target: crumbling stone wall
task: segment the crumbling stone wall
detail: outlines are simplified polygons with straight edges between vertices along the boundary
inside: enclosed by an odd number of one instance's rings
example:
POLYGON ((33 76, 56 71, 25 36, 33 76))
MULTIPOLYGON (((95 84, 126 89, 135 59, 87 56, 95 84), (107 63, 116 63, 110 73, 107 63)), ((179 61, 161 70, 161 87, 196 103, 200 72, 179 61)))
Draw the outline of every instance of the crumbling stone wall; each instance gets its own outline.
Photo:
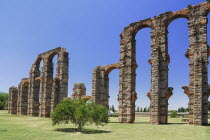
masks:
POLYGON ((81 98, 82 96, 86 96, 86 88, 84 83, 75 83, 73 89, 73 91, 72 98, 75 99, 81 98))
MULTIPOLYGON (((11 88, 10 91, 9 99, 11 103, 9 105, 10 108, 15 108, 15 103, 16 105, 16 114, 45 117, 50 117, 50 113, 54 108, 63 98, 67 97, 68 91, 68 74, 69 62, 68 53, 65 48, 58 47, 58 48, 49 51, 38 55, 38 57, 33 64, 30 71, 30 76, 31 77, 22 79, 21 83, 19 84, 18 93, 18 99, 17 97, 15 98, 19 101, 18 102, 14 100, 15 92, 15 88, 11 88), (53 59, 55 55, 58 55, 56 71, 56 75, 54 79, 53 77, 53 63, 53 59), (41 61, 43 61, 43 64, 41 70, 39 69, 41 61)), ((15 109, 11 109, 9 110, 13 110, 15 109)))
POLYGON ((11 114, 17 114, 17 103, 18 89, 17 87, 10 87, 9 91, 8 106, 8 113, 11 114))

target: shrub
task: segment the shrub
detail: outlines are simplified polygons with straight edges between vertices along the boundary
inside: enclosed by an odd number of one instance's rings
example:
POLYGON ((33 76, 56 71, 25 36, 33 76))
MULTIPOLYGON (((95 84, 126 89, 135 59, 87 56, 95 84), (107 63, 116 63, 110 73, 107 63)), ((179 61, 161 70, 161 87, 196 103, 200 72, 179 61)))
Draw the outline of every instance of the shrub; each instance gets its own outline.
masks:
POLYGON ((171 113, 171 118, 176 118, 178 113, 176 110, 172 110, 171 113))
POLYGON ((6 110, 8 106, 8 94, 6 93, 2 93, 1 91, 0 96, 0 110, 6 110))
POLYGON ((110 115, 108 116, 110 117, 118 117, 118 114, 112 114, 110 115))
POLYGON ((92 124, 93 122, 97 127, 98 125, 103 126, 108 123, 109 118, 108 114, 108 110, 103 106, 96 104, 91 101, 86 102, 86 100, 82 99, 73 100, 71 99, 65 99, 67 100, 63 100, 60 104, 57 105, 55 109, 52 113, 52 121, 53 125, 58 125, 62 123, 68 124, 70 122, 74 124, 78 127, 78 131, 81 132, 83 127, 88 124, 92 124))

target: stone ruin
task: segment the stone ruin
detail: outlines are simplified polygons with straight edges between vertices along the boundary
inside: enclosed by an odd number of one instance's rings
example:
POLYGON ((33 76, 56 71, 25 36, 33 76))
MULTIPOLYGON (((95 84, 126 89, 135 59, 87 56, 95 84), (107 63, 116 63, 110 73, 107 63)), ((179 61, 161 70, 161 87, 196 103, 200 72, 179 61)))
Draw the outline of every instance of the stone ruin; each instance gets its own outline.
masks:
POLYGON ((23 78, 20 83, 18 87, 11 87, 9 91, 9 103, 8 107, 9 109, 9 113, 13 114, 33 116, 46 117, 50 117, 50 113, 54 108, 63 98, 67 97, 68 91, 68 80, 69 62, 68 53, 65 48, 57 48, 38 55, 37 59, 36 59, 31 68, 29 78, 23 78), (56 71, 56 75, 53 79, 53 59, 55 55, 58 55, 56 71), (42 70, 40 71, 39 69, 41 61, 43 61, 42 70))
POLYGON ((127 27, 125 27, 121 35, 120 48, 120 62, 116 64, 107 66, 99 66, 94 69, 93 76, 92 97, 95 102, 108 107, 109 93, 108 89, 109 85, 109 81, 108 74, 114 69, 119 69, 120 71, 119 91, 118 98, 119 106, 118 110, 119 118, 119 122, 133 123, 135 119, 135 102, 137 98, 136 87, 136 69, 138 66, 136 62, 136 45, 135 36, 140 29, 147 28, 151 28, 151 59, 148 61, 151 65, 151 89, 148 93, 148 97, 150 98, 150 120, 151 124, 167 124, 168 120, 168 100, 172 95, 173 88, 168 86, 168 66, 170 62, 170 56, 168 53, 168 40, 167 36, 168 32, 167 28, 172 21, 179 18, 186 18, 188 21, 190 44, 185 56, 189 59, 189 63, 190 73, 189 72, 190 81, 188 86, 184 86, 184 92, 189 96, 189 109, 190 107, 189 123, 193 125, 208 125, 208 99, 209 95, 208 80, 208 58, 210 54, 210 50, 207 43, 207 25, 208 21, 207 16, 210 10, 210 3, 208 1, 194 6, 190 5, 185 9, 175 12, 167 12, 154 17, 139 21, 131 24, 127 27))
MULTIPOLYGON (((147 28, 151 28, 151 59, 148 61, 151 65, 151 88, 147 95, 150 99, 150 120, 151 124, 167 124, 168 120, 168 100, 173 94, 173 88, 168 86, 168 66, 170 62, 170 56, 168 53, 168 40, 167 36, 168 32, 167 28, 172 21, 179 18, 186 18, 188 21, 190 44, 185 56, 189 59, 189 64, 190 74, 189 72, 190 81, 188 86, 183 86, 184 92, 189 96, 189 124, 196 125, 208 125, 208 99, 209 95, 208 74, 208 58, 210 54, 210 50, 207 43, 207 25, 208 21, 207 16, 210 10, 210 3, 208 1, 194 6, 190 5, 185 9, 175 12, 167 12, 154 17, 139 21, 131 24, 127 27, 125 27, 121 35, 120 48, 120 62, 115 64, 104 66, 98 66, 93 70, 92 85, 92 100, 99 104, 106 106, 108 109, 109 101, 109 73, 115 69, 120 69, 119 91, 118 98, 119 106, 118 110, 119 118, 119 122, 124 123, 133 123, 135 120, 135 102, 137 98, 136 87, 136 69, 138 66, 136 62, 136 45, 135 36, 140 29, 147 28)), ((56 49, 40 54, 32 66, 30 73, 30 77, 22 79, 22 80, 18 87, 11 87, 9 91, 9 113, 14 114, 19 114, 32 116, 49 117, 52 110, 59 101, 67 96, 68 84, 68 52, 63 48, 56 48, 56 49), (52 58, 56 55, 58 55, 57 71, 55 79, 53 77, 52 58), (40 60, 43 60, 42 72, 39 71, 40 60)), ((84 97, 86 96, 86 89, 83 83, 78 83, 74 85, 73 94, 73 98, 84 97)))

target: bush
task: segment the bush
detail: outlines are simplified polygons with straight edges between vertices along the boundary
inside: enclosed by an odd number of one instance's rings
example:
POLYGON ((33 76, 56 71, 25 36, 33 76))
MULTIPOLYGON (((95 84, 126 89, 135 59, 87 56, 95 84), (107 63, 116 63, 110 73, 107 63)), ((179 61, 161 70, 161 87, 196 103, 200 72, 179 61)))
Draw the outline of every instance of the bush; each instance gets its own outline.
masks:
POLYGON ((6 93, 0 93, 0 110, 6 110, 8 107, 8 94, 6 93))
POLYGON ((171 113, 171 118, 176 118, 178 113, 176 110, 172 110, 171 113))
POLYGON ((86 100, 82 99, 73 100, 71 99, 66 99, 56 106, 55 110, 52 112, 51 117, 52 115, 52 120, 53 126, 56 125, 58 125, 62 123, 68 124, 70 122, 74 124, 78 127, 78 131, 81 132, 83 127, 88 124, 92 124, 93 122, 97 127, 98 125, 103 126, 108 123, 109 118, 108 114, 108 110, 103 106, 99 105, 96 104, 91 101, 86 102, 86 100))
POLYGON ((110 117, 118 117, 118 114, 112 114, 110 115, 108 116, 110 117))

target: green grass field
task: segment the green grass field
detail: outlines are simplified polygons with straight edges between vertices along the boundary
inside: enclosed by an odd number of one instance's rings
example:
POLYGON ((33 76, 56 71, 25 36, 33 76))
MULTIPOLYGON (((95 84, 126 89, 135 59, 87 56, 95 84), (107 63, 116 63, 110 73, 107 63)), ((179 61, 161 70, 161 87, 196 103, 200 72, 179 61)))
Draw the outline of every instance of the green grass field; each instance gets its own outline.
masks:
POLYGON ((11 115, 7 114, 7 111, 0 111, 0 140, 61 140, 65 140, 69 139, 74 140, 210 140, 210 126, 190 126, 187 124, 183 124, 179 118, 173 119, 168 119, 171 124, 165 125, 149 125, 149 118, 144 117, 140 118, 140 117, 136 118, 136 122, 133 124, 122 124, 117 122, 117 118, 110 118, 110 122, 107 126, 97 128, 97 127, 93 125, 85 127, 85 132, 81 133, 75 131, 75 126, 71 124, 65 125, 61 125, 52 127, 51 119, 47 118, 42 118, 22 116, 11 115))

